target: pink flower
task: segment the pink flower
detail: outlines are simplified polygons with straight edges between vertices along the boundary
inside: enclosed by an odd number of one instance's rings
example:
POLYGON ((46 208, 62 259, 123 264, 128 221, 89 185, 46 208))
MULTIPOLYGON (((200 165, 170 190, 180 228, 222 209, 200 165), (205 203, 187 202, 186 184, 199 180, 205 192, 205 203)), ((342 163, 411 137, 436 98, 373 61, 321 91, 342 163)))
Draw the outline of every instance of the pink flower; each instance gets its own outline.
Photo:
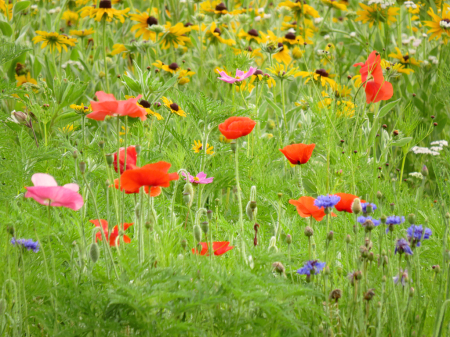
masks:
POLYGON ((231 84, 242 81, 251 76, 256 72, 257 68, 250 67, 249 71, 247 72, 242 71, 238 69, 236 71, 236 76, 234 77, 227 75, 225 71, 221 71, 218 73, 222 76, 217 78, 219 79, 230 84, 231 84))
POLYGON ((113 94, 107 94, 102 91, 97 91, 96 95, 99 101, 91 101, 91 105, 93 112, 87 115, 88 118, 93 119, 99 121, 103 121, 106 116, 129 116, 135 118, 139 117, 143 121, 145 121, 147 117, 146 118, 147 111, 143 108, 137 105, 137 101, 143 96, 141 94, 135 98, 131 98, 127 100, 116 100, 113 94))
POLYGON ((33 187, 24 187, 28 190, 25 195, 26 198, 32 198, 39 203, 46 206, 65 207, 70 208, 76 211, 82 207, 84 203, 82 196, 78 193, 79 187, 77 184, 71 183, 60 187, 51 175, 42 173, 35 173, 31 179, 34 185, 33 187))
MULTIPOLYGON (((207 178, 207 174, 203 172, 199 172, 196 177, 193 176, 188 173, 189 175, 189 180, 191 183, 200 184, 207 184, 212 183, 214 178, 213 177, 207 178)), ((186 175, 183 171, 182 174, 182 175, 186 177, 186 175)))

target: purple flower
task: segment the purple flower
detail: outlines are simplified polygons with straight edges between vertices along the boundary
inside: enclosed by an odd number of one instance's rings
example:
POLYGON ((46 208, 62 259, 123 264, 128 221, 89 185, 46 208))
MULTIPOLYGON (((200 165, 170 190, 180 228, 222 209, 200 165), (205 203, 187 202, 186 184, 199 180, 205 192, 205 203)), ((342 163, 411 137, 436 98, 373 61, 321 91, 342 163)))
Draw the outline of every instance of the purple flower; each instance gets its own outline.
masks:
POLYGON ((401 254, 405 253, 409 255, 413 255, 413 253, 410 247, 409 242, 402 238, 403 239, 398 239, 396 244, 395 253, 396 255, 398 251, 398 253, 401 254))
POLYGON ((19 239, 17 240, 14 238, 11 239, 11 244, 14 245, 21 246, 27 249, 27 250, 31 250, 36 253, 39 251, 39 244, 37 241, 35 242, 31 239, 19 239))
MULTIPOLYGON (((196 177, 193 176, 188 173, 189 175, 189 180, 191 183, 198 184, 207 184, 212 183, 214 178, 213 177, 207 178, 207 174, 203 172, 199 172, 196 177)), ((182 174, 182 175, 186 177, 186 175, 183 171, 182 174)))
POLYGON ((374 211, 378 208, 377 207, 375 204, 366 202, 361 204, 363 213, 367 213, 367 207, 369 204, 372 208, 372 211, 374 211))
POLYGON ((421 241, 425 239, 429 239, 432 234, 432 232, 430 228, 426 228, 424 229, 422 225, 412 225, 407 229, 407 233, 408 241, 411 243, 412 247, 416 247, 414 246, 420 247, 421 243, 421 241))
POLYGON ((335 206, 341 199, 341 197, 336 195, 326 195, 322 196, 318 196, 314 203, 315 206, 321 208, 321 207, 326 208, 330 208, 335 206))
POLYGON ((319 274, 321 270, 325 267, 326 263, 324 262, 320 262, 317 260, 311 260, 306 262, 306 263, 301 269, 297 270, 297 273, 302 275, 306 275, 310 276, 312 274, 319 274))
POLYGON ((398 276, 393 277, 393 280, 395 284, 398 284, 399 282, 399 280, 403 287, 404 286, 406 285, 406 282, 411 281, 408 276, 408 272, 407 269, 403 270, 400 267, 400 270, 398 276))
POLYGON ((357 221, 363 225, 363 227, 366 222, 366 221, 370 221, 376 226, 380 225, 381 221, 379 220, 373 219, 372 217, 368 216, 369 217, 359 216, 357 219, 357 221))
POLYGON ((405 222, 405 217, 403 216, 388 216, 386 220, 386 225, 388 225, 388 229, 387 227, 386 232, 387 233, 394 230, 393 226, 396 225, 398 225, 405 222))
POLYGON ((219 79, 230 84, 231 84, 242 81, 251 76, 256 72, 257 68, 251 67, 250 67, 249 71, 245 72, 238 69, 236 71, 236 76, 234 77, 229 76, 225 71, 221 71, 218 73, 222 76, 217 78, 219 79))

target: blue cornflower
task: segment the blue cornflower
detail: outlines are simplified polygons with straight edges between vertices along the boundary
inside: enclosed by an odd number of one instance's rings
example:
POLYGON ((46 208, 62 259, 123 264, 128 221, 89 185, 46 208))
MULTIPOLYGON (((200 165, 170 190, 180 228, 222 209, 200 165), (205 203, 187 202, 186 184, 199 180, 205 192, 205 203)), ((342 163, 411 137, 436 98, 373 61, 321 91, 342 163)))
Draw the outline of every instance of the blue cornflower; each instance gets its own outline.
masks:
POLYGON ((11 239, 11 244, 24 247, 25 248, 28 250, 31 250, 36 253, 39 251, 39 244, 37 241, 35 242, 31 239, 19 239, 17 240, 14 238, 11 239))
POLYGON ((402 238, 397 240, 395 251, 395 255, 398 251, 399 254, 401 254, 405 253, 409 255, 413 255, 413 253, 410 247, 409 242, 402 238))
POLYGON ((387 233, 394 230, 393 225, 397 225, 401 224, 405 222, 405 217, 403 216, 388 216, 386 220, 386 225, 388 225, 388 229, 387 227, 386 232, 387 233))
POLYGON ((398 284, 399 282, 399 280, 403 287, 404 286, 406 285, 406 282, 410 281, 412 282, 412 280, 410 280, 408 276, 408 272, 407 269, 403 270, 400 267, 400 270, 398 276, 393 277, 393 280, 395 284, 398 284))
POLYGON ((366 202, 365 203, 361 203, 363 213, 367 213, 367 207, 369 204, 372 208, 372 211, 374 211, 378 208, 377 207, 375 204, 366 202))
POLYGON ((364 226, 365 222, 369 220, 370 221, 376 226, 380 225, 381 221, 379 220, 373 219, 372 217, 368 216, 369 217, 359 216, 356 220, 364 226))
POLYGON ((425 239, 429 239, 432 234, 432 232, 430 228, 426 228, 424 229, 422 225, 412 225, 407 229, 407 233, 408 241, 411 243, 412 247, 416 247, 414 246, 420 247, 421 243, 421 241, 425 239))
POLYGON ((335 206, 341 199, 341 197, 336 195, 326 195, 322 196, 318 196, 314 203, 315 206, 321 208, 330 208, 335 206))
POLYGON ((326 263, 324 262, 320 262, 317 260, 311 260, 306 262, 306 263, 301 269, 297 270, 297 273, 304 275, 310 276, 312 274, 319 274, 321 270, 325 267, 326 263))

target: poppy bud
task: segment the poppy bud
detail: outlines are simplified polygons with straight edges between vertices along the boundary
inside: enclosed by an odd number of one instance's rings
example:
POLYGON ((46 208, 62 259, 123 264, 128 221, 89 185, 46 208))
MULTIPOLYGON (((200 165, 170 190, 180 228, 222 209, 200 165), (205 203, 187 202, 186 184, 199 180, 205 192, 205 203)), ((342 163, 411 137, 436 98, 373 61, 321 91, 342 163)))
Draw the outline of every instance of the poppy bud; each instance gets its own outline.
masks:
POLYGON ((257 212, 256 203, 256 202, 249 201, 247 204, 246 209, 246 213, 250 221, 252 221, 257 212), (254 207, 253 209, 252 207, 252 202, 254 207))
POLYGON ((347 244, 351 243, 352 239, 351 241, 351 236, 349 235, 347 235, 345 239, 345 241, 347 244))
POLYGON ((206 221, 202 222, 200 225, 202 230, 205 235, 207 235, 209 228, 209 223, 206 221))
POLYGON ((90 250, 90 257, 94 264, 95 263, 98 261, 99 257, 99 247, 97 243, 95 242, 91 245, 90 250))
POLYGON ((292 237, 289 233, 286 237, 286 242, 289 246, 292 242, 292 237))
POLYGON ((377 199, 381 200, 383 196, 380 190, 379 192, 378 190, 377 195, 377 199))
POLYGON ((237 148, 237 144, 236 140, 232 140, 230 144, 230 147, 233 153, 235 153, 237 148))
POLYGON ((181 242, 181 247, 184 249, 186 249, 187 245, 187 240, 186 239, 182 239, 181 242))
POLYGON ((332 241, 334 236, 334 235, 333 231, 330 231, 327 235, 327 239, 328 241, 332 241))
POLYGON ((352 206, 351 208, 353 213, 357 215, 358 214, 362 211, 362 209, 361 202, 359 198, 355 198, 353 201, 352 206))
POLYGON ((79 165, 79 169, 82 174, 84 174, 86 169, 86 163, 84 162, 80 162, 79 165))
POLYGON ((136 154, 139 155, 140 155, 141 151, 141 146, 140 145, 136 145, 135 148, 136 154))
POLYGON ((408 222, 411 224, 415 224, 416 217, 415 214, 412 213, 408 215, 408 222))
POLYGON ((194 239, 198 242, 200 242, 201 241, 202 231, 200 227, 201 226, 195 225, 193 228, 194 239))
POLYGON ((211 210, 207 210, 206 214, 208 219, 209 220, 211 221, 213 217, 213 211, 211 210))
POLYGON ((114 160, 114 158, 112 154, 106 154, 105 157, 106 155, 106 160, 108 165, 111 166, 113 164, 114 160))
POLYGON ((313 236, 314 232, 314 231, 311 227, 307 226, 308 227, 305 227, 304 231, 304 235, 308 237, 309 237, 313 236))
POLYGON ((0 299, 0 316, 2 316, 2 318, 4 314, 7 306, 5 299, 1 298, 3 299, 0 299))
POLYGON ((191 197, 189 193, 183 193, 183 201, 185 205, 189 206, 191 199, 191 197))
POLYGON ((281 275, 282 274, 284 274, 285 270, 285 268, 281 262, 274 262, 272 265, 273 270, 274 270, 281 275))
POLYGON ((76 159, 78 158, 78 153, 75 149, 72 154, 73 158, 76 159))
POLYGON ((421 172, 424 177, 427 177, 429 173, 428 169, 425 164, 424 166, 423 164, 422 171, 423 172, 421 172))

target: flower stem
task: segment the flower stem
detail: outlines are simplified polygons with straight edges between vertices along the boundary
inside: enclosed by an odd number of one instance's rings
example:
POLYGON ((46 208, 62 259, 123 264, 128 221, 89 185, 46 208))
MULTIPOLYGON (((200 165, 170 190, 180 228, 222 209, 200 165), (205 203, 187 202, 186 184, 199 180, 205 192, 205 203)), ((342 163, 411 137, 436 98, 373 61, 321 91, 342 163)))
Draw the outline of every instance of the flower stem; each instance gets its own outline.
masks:
POLYGON ((242 208, 241 191, 239 179, 239 168, 238 153, 239 151, 238 144, 236 144, 235 159, 235 170, 236 182, 237 194, 239 210, 239 222, 241 230, 241 234, 243 237, 243 230, 244 232, 243 223, 243 213, 242 208))
POLYGON ((103 38, 104 56, 104 60, 105 76, 105 80, 107 93, 110 93, 110 90, 108 78, 107 55, 106 57, 107 53, 106 26, 106 17, 103 17, 102 21, 103 29, 103 38))

